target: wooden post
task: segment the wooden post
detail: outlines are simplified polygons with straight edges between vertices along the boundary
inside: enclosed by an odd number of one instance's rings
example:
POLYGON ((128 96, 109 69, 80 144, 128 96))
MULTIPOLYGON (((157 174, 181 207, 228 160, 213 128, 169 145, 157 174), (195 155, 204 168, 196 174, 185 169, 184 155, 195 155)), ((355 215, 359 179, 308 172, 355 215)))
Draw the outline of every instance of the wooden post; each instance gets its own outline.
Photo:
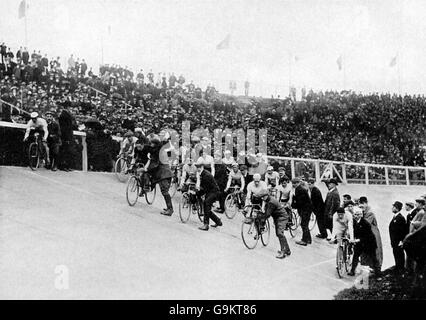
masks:
POLYGON ((83 148, 82 153, 82 170, 83 172, 87 172, 88 170, 88 164, 87 147, 86 136, 82 136, 82 144, 83 148))
POLYGON ((409 169, 407 168, 405 168, 406 178, 406 185, 410 185, 409 174, 409 169))
POLYGON ((388 167, 385 167, 385 173, 386 185, 389 185, 389 176, 388 167))
POLYGON ((368 170, 369 168, 366 164, 365 166, 365 175, 366 185, 369 185, 369 172, 368 170))
POLYGON ((295 178, 295 163, 293 159, 290 161, 291 165, 291 177, 292 179, 295 178))
POLYGON ((320 167, 320 162, 321 161, 317 160, 315 162, 315 170, 316 182, 318 183, 322 182, 319 180, 321 180, 320 167))
POLYGON ((342 165, 342 173, 343 183, 346 184, 347 184, 346 169, 346 165, 344 162, 342 165))

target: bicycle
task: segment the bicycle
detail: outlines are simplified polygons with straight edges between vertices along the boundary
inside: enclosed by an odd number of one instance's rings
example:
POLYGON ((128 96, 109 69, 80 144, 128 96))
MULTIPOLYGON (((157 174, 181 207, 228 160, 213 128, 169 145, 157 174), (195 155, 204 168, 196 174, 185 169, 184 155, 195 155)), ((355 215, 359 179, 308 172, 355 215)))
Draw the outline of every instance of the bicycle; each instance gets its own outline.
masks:
POLYGON ((125 182, 127 179, 129 173, 129 169, 131 166, 131 156, 127 153, 122 153, 117 156, 117 159, 114 166, 114 171, 117 178, 120 182, 125 182))
POLYGON ((189 219, 192 214, 197 214, 200 221, 203 222, 203 209, 197 196, 195 188, 195 183, 188 183, 188 190, 182 193, 182 196, 179 203, 179 216, 182 223, 186 223, 189 219))
POLYGON ((351 269, 352 265, 353 251, 353 245, 349 240, 347 237, 343 237, 340 244, 338 246, 336 254, 336 268, 339 279, 343 277, 343 273, 349 273, 351 269))
POLYGON ((130 206, 134 206, 137 202, 138 198, 144 194, 146 202, 150 205, 154 202, 156 194, 156 184, 152 183, 152 177, 146 172, 142 172, 142 174, 138 174, 137 169, 136 172, 132 174, 127 184, 126 191, 126 197, 127 201, 130 206), (148 175, 148 183, 145 185, 144 175, 148 175))
MULTIPOLYGON (((296 209, 292 209, 292 220, 296 222, 293 226, 292 229, 294 231, 300 226, 301 220, 301 219, 296 209)), ((309 231, 312 231, 314 228, 317 222, 316 215, 313 213, 312 212, 310 217, 309 224, 309 231)))
POLYGON ((35 141, 32 142, 29 146, 28 150, 29 164, 30 168, 34 171, 38 169, 43 158, 42 156, 43 154, 43 148, 40 136, 40 133, 36 132, 35 131, 34 136, 35 141))
POLYGON ((239 186, 233 186, 228 189, 233 190, 226 196, 225 201, 224 208, 225 206, 225 214, 229 219, 233 219, 238 211, 242 209, 241 208, 243 204, 242 195, 242 191, 241 191, 239 186))
POLYGON ((261 228, 261 216, 264 214, 261 209, 260 205, 248 205, 245 209, 249 208, 249 213, 245 220, 243 220, 241 230, 241 234, 244 245, 249 249, 255 249, 260 237, 263 246, 267 246, 269 244, 270 236, 270 226, 269 221, 270 220, 266 219, 265 224, 263 228, 261 228))
POLYGON ((180 183, 180 169, 178 165, 172 167, 173 176, 171 180, 171 183, 169 191, 171 197, 172 199, 175 195, 179 187, 180 183))

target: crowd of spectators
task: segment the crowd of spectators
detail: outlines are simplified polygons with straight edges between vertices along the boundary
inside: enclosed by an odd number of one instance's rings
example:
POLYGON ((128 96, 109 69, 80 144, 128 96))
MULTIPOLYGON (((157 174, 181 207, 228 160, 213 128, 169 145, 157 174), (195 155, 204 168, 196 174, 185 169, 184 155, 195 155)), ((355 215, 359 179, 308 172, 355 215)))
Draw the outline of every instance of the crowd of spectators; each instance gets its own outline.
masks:
POLYGON ((49 60, 47 56, 35 51, 29 56, 27 49, 20 48, 15 55, 2 44, 0 71, 0 98, 18 108, 11 111, 3 104, 2 116, 3 120, 23 123, 27 121, 25 112, 37 111, 42 114, 47 111, 57 112, 60 107, 66 107, 74 117, 76 130, 88 130, 84 123, 95 120, 99 121, 106 135, 122 136, 125 132, 139 126, 146 132, 158 131, 164 128, 173 128, 180 133, 183 120, 191 121, 191 131, 198 128, 217 129, 264 128, 268 130, 268 155, 370 163, 418 166, 425 166, 426 133, 424 124, 426 120, 426 99, 422 96, 405 96, 385 94, 359 94, 352 92, 307 92, 300 102, 293 99, 267 99, 229 96, 218 93, 212 84, 205 91, 191 81, 187 83, 182 74, 178 77, 173 74, 146 72, 141 69, 136 75, 128 68, 115 65, 102 65, 99 69, 99 75, 95 75, 85 62, 70 55, 63 69, 59 57, 49 60))

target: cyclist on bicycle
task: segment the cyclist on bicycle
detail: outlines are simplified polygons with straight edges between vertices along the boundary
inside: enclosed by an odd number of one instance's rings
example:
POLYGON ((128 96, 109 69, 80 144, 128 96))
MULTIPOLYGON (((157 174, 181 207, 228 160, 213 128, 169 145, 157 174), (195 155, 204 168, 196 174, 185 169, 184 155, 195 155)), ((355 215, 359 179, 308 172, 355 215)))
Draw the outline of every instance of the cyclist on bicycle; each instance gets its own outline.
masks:
POLYGON ((290 180, 285 174, 284 176, 280 178, 280 182, 277 188, 277 198, 280 203, 283 204, 286 210, 289 215, 289 221, 291 224, 292 220, 292 216, 291 214, 292 208, 291 206, 293 198, 293 188, 290 182, 290 180))
POLYGON ((331 240, 328 243, 333 244, 336 240, 340 246, 342 243, 342 239, 348 235, 351 242, 353 242, 354 238, 353 219, 352 214, 348 212, 343 208, 339 207, 336 212, 333 216, 333 223, 331 240))
MULTIPOLYGON (((236 162, 232 164, 232 169, 229 174, 227 184, 225 189, 224 190, 225 193, 227 193, 230 187, 233 186, 238 186, 240 191, 244 190, 245 184, 245 180, 239 168, 238 162, 237 164, 236 162)), ((239 195, 238 200, 238 206, 240 206, 242 201, 241 197, 239 195)))
POLYGON ((49 135, 47 121, 41 118, 37 112, 32 112, 30 115, 31 119, 29 121, 26 126, 26 130, 23 141, 26 142, 29 138, 32 142, 34 139, 34 134, 39 133, 41 137, 42 145, 43 148, 42 153, 44 153, 45 162, 45 166, 48 167, 49 165, 49 149, 47 145, 47 139, 49 135))
POLYGON ((274 223, 277 237, 280 243, 281 249, 276 257, 277 258, 282 259, 286 257, 292 255, 286 238, 284 232, 286 230, 289 220, 290 216, 282 203, 281 203, 276 199, 270 196, 268 192, 265 190, 259 195, 265 204, 264 217, 261 219, 265 221, 271 216, 273 219, 274 223))
POLYGON ((268 190, 272 193, 279 184, 279 176, 278 172, 274 171, 273 167, 268 165, 264 180, 266 183, 268 187, 268 190))
POLYGON ((119 154, 120 155, 126 154, 133 157, 135 145, 138 139, 139 138, 136 138, 131 130, 129 130, 129 131, 125 133, 124 138, 122 142, 119 154))
POLYGON ((191 183, 195 183, 196 179, 197 167, 194 165, 193 160, 191 157, 187 157, 185 161, 185 163, 182 168, 182 173, 180 185, 180 190, 185 193, 188 189, 188 184, 191 183))
POLYGON ((267 185, 265 181, 261 181, 261 176, 258 172, 253 175, 253 181, 248 184, 247 189, 247 193, 246 197, 245 206, 247 206, 251 204, 255 204, 262 205, 262 201, 259 197, 259 193, 260 194, 265 190, 267 190, 267 185))

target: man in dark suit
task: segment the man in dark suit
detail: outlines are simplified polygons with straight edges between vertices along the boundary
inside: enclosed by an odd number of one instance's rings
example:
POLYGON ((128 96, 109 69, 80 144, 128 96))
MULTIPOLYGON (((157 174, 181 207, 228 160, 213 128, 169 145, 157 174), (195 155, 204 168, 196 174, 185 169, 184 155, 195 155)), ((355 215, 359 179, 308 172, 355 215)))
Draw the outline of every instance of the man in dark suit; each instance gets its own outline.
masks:
POLYGON ((332 231, 333 217, 334 214, 340 206, 340 196, 337 187, 338 183, 336 179, 332 178, 326 182, 327 188, 328 186, 329 191, 326 197, 325 203, 324 214, 324 226, 323 230, 320 230, 320 234, 323 235, 327 232, 327 240, 330 240, 331 235, 332 231))
POLYGON ((201 158, 196 162, 197 172, 196 189, 198 192, 198 196, 205 195, 203 207, 204 219, 204 225, 199 228, 200 230, 207 231, 209 230, 209 219, 213 220, 214 224, 213 227, 218 227, 223 225, 219 217, 218 217, 211 211, 213 203, 217 200, 218 195, 220 191, 218 186, 212 174, 208 171, 204 169, 204 164, 201 158))
POLYGON ((323 239, 327 238, 327 234, 326 230, 324 226, 324 200, 323 200, 321 192, 318 187, 315 186, 315 179, 309 177, 308 182, 308 186, 310 191, 310 195, 313 209, 313 213, 315 214, 318 226, 320 233, 315 236, 323 239))
POLYGON ((393 217, 389 225, 389 231, 391 243, 392 248, 395 261, 395 267, 394 271, 399 274, 403 274, 405 267, 405 256, 404 251, 402 247, 402 242, 406 236, 408 232, 406 221, 401 212, 400 212, 403 206, 401 202, 397 201, 392 206, 393 217))
POLYGON ((303 232, 301 241, 297 241, 296 244, 305 246, 312 243, 312 241, 309 229, 309 224, 310 218, 312 211, 312 203, 307 190, 302 184, 300 178, 296 178, 292 180, 292 184, 295 189, 295 194, 293 200, 292 207, 297 209, 298 213, 301 218, 301 227, 303 232))
MULTIPOLYGON (((355 244, 351 271, 347 274, 353 277, 360 258, 363 253, 370 258, 372 267, 377 266, 376 260, 377 260, 375 252, 377 248, 376 239, 372 231, 371 226, 363 217, 363 212, 359 207, 354 208, 353 219, 354 217, 353 223, 355 244)), ((374 270, 378 273, 380 273, 380 270, 374 270)))

